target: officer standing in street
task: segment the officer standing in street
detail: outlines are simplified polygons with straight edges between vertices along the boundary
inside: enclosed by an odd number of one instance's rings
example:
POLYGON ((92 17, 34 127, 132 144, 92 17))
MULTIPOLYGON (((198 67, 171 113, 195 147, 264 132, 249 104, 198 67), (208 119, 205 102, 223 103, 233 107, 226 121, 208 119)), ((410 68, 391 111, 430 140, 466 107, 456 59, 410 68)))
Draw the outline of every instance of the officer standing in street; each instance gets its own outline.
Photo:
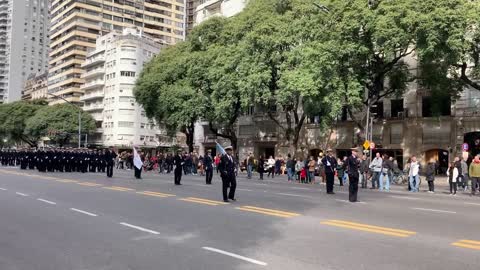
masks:
POLYGON ((327 149, 327 154, 321 161, 324 167, 325 174, 326 178, 326 188, 327 194, 335 194, 333 191, 334 186, 335 170, 336 172, 337 163, 336 159, 332 154, 332 149, 327 149))
POLYGON ((105 155, 106 167, 107 177, 111 178, 113 175, 113 169, 116 157, 117 157, 117 154, 114 152, 112 147, 111 147, 106 151, 105 155))
POLYGON ((177 154, 174 159, 174 167, 175 165, 174 174, 174 181, 175 185, 181 185, 181 180, 184 163, 185 163, 181 151, 178 151, 177 154))
POLYGON ((213 159, 211 155, 211 150, 209 150, 208 149, 207 154, 204 159, 204 163, 206 175, 206 183, 207 185, 211 185, 213 176, 213 159))
POLYGON ((223 198, 224 202, 229 202, 229 200, 236 201, 235 197, 236 183, 236 168, 234 160, 232 153, 233 153, 233 147, 229 146, 225 148, 226 153, 221 157, 219 165, 218 165, 222 180, 222 184, 223 198), (230 190, 227 195, 228 187, 230 190))
POLYGON ((358 202, 357 197, 358 190, 359 174, 359 170, 360 160, 358 156, 358 151, 356 148, 352 148, 352 155, 348 157, 347 162, 348 173, 349 181, 349 201, 352 202, 358 202))

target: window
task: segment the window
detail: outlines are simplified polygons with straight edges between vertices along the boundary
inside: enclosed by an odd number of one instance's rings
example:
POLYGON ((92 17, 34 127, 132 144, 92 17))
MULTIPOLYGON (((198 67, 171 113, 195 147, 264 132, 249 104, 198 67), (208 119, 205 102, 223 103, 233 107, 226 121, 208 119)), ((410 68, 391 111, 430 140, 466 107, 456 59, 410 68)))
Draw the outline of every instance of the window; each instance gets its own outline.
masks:
POLYGON ((399 117, 399 118, 403 117, 404 107, 404 100, 402 99, 399 99, 395 100, 391 100, 391 117, 395 118, 399 117))
POLYGON ((134 122, 123 121, 119 121, 118 123, 118 127, 121 128, 129 128, 134 127, 134 122))
POLYGON ((371 106, 370 111, 373 115, 375 118, 379 119, 383 119, 384 117, 384 108, 383 103, 384 102, 380 101, 371 106))
POLYGON ((122 77, 135 77, 136 73, 132 71, 122 71, 120 72, 122 77))
POLYGON ((422 116, 425 117, 448 116, 452 115, 451 114, 451 100, 449 96, 444 96, 446 97, 437 96, 439 97, 423 97, 422 100, 422 116))

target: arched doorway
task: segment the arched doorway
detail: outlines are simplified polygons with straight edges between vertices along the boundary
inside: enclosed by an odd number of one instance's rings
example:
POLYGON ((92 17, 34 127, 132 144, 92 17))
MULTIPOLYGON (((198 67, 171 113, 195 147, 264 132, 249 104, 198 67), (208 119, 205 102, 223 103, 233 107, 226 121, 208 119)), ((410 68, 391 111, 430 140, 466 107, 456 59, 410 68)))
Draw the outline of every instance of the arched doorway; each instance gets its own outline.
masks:
POLYGON ((425 152, 425 162, 429 162, 433 158, 438 164, 437 170, 437 174, 445 174, 448 168, 449 158, 449 154, 448 150, 440 149, 432 149, 425 152))
POLYGON ((480 132, 472 132, 468 133, 465 133, 464 136, 464 142, 468 144, 469 146, 469 151, 470 157, 472 157, 478 154, 480 154, 480 132))
POLYGON ((310 150, 309 151, 309 157, 312 156, 314 157, 314 159, 318 158, 320 153, 324 152, 323 151, 319 149, 312 149, 310 150))

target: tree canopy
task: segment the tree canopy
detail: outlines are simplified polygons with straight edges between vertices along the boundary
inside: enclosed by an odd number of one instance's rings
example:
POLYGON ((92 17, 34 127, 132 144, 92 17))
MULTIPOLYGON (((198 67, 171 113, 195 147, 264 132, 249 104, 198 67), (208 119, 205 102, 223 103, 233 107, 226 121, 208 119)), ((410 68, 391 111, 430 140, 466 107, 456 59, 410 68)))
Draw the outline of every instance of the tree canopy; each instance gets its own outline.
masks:
MULTIPOLYGON (((73 138, 75 138, 78 133, 78 116, 79 108, 76 107, 69 104, 57 104, 59 105, 45 106, 40 109, 31 117, 26 122, 25 133, 30 136, 37 138, 48 136, 53 141, 61 145, 65 145, 73 138)), ((96 129, 95 121, 90 114, 82 111, 81 117, 82 133, 90 133, 96 129)))
POLYGON ((145 108, 148 115, 175 128, 193 132, 193 122, 200 120, 207 121, 213 133, 231 140, 236 145, 236 123, 240 115, 252 107, 277 108, 265 111, 277 125, 292 148, 297 148, 301 129, 309 116, 320 116, 321 124, 329 126, 345 107, 361 129, 366 115, 358 117, 358 112, 366 112, 366 108, 384 98, 402 95, 415 79, 434 95, 454 97, 467 86, 480 90, 480 86, 476 81, 480 73, 479 68, 479 1, 427 0, 423 1, 409 0, 400 1, 364 0, 256 0, 249 3, 243 12, 231 18, 214 17, 195 27, 186 41, 164 50, 145 68, 137 82, 135 94, 137 99, 145 108), (419 72, 411 72, 415 65, 419 66, 419 72))

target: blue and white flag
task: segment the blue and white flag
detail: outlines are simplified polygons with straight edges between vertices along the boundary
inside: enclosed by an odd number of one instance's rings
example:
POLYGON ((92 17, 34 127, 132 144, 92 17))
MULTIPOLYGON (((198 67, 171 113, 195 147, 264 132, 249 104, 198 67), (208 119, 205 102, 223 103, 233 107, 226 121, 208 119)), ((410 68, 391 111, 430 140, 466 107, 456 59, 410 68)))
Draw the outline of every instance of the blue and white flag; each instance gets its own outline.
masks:
POLYGON ((136 147, 133 147, 134 159, 133 158, 134 164, 134 165, 137 169, 141 170, 143 166, 143 163, 140 156, 135 148, 136 147))
POLYGON ((222 155, 226 155, 226 152, 224 148, 217 142, 216 143, 216 149, 217 153, 220 153, 222 155))

